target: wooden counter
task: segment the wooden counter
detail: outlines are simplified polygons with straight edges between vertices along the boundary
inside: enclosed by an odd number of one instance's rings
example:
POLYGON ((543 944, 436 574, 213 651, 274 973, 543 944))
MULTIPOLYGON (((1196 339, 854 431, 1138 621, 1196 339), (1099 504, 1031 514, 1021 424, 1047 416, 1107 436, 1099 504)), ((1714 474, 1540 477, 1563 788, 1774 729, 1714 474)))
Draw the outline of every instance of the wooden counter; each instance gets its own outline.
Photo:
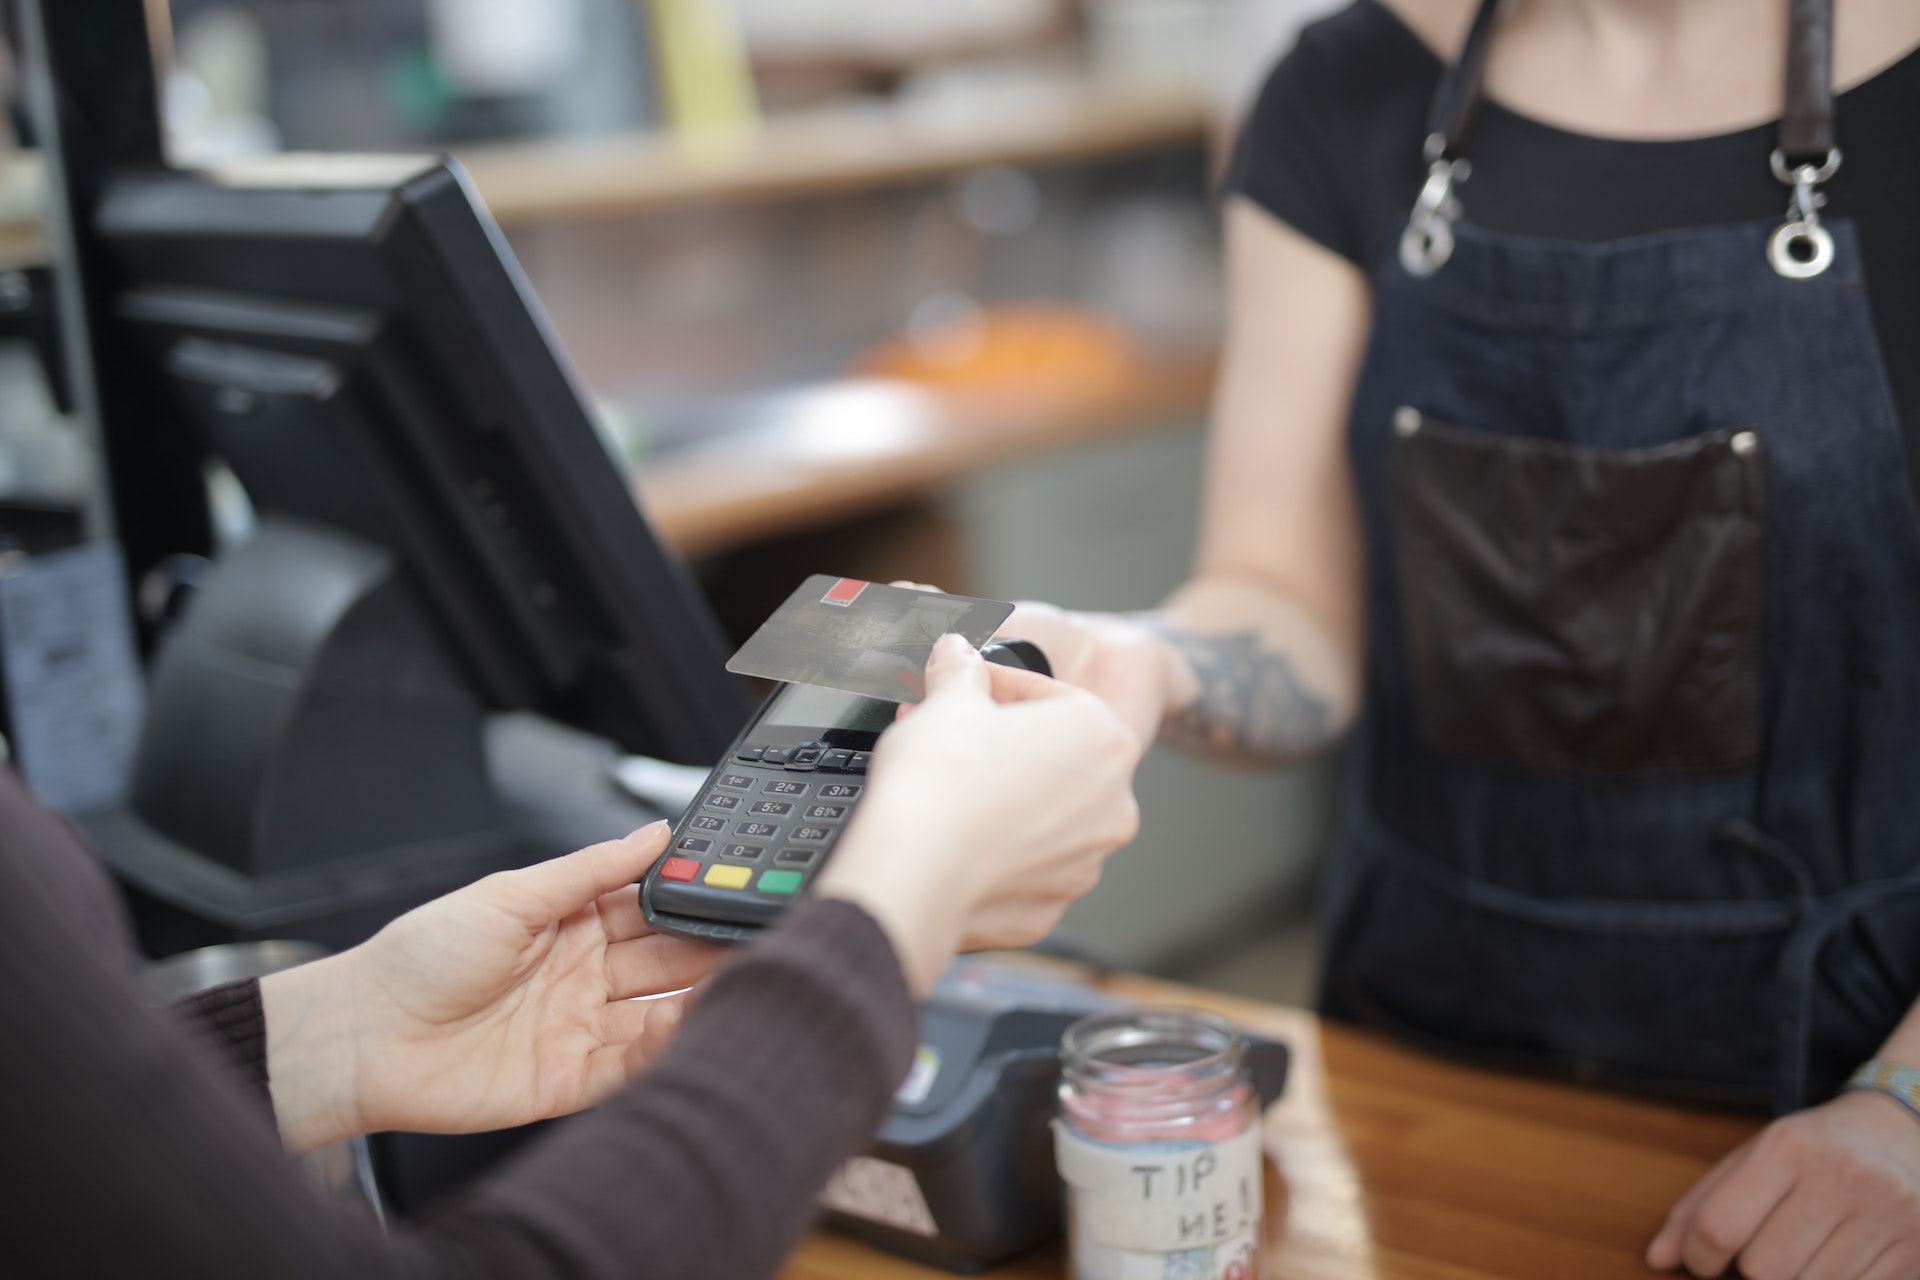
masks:
MULTIPOLYGON (((1267 1113, 1269 1280, 1596 1280, 1651 1276, 1640 1257, 1674 1201, 1718 1159, 1760 1126, 1757 1119, 1674 1108, 1553 1084, 1475 1071, 1429 1059, 1300 1012, 1138 978, 1119 978, 1108 985, 1145 1000, 1207 1007, 1290 1043, 1295 1058, 1285 1097, 1267 1113)), ((935 1280, 947 1273, 905 1262, 840 1236, 820 1231, 802 1245, 783 1274, 786 1280, 935 1280)), ((991 1280, 1059 1280, 1065 1273, 1059 1254, 1049 1249, 987 1274, 991 1280)))
POLYGON ((937 392, 902 383, 846 381, 799 395, 774 419, 640 467, 636 480, 640 501, 657 531, 687 556, 706 554, 895 505, 996 462, 1196 418, 1204 412, 1211 390, 1215 362, 1209 357, 1155 359, 1111 386, 1077 391, 937 392))

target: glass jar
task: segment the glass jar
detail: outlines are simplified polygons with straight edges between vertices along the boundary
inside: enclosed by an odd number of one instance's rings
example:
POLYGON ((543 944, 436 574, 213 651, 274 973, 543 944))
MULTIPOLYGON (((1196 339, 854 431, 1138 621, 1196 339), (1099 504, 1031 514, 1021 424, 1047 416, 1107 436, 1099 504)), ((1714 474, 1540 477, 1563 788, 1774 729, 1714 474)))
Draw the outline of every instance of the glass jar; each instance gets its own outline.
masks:
POLYGON ((1259 1280, 1264 1275, 1263 1194, 1259 1101, 1246 1064, 1245 1041, 1232 1022, 1205 1012, 1174 1009, 1132 1009, 1095 1014, 1072 1025, 1063 1037, 1059 1117, 1055 1129, 1057 1163, 1065 1185, 1070 1273, 1076 1280, 1259 1280))

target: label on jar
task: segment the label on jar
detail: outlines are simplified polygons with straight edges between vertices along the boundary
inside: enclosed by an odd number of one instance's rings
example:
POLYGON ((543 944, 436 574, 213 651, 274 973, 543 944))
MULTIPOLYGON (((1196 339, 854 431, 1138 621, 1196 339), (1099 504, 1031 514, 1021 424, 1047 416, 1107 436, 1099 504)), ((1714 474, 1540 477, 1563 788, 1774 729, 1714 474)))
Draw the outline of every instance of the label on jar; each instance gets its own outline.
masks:
MULTIPOLYGON (((1171 1144, 1103 1145, 1088 1140, 1057 1120, 1054 1124, 1057 1166, 1072 1198, 1076 1243, 1135 1254, 1164 1255, 1194 1251, 1231 1255, 1243 1238, 1256 1239, 1263 1206, 1261 1175, 1262 1145, 1257 1125, 1228 1141, 1175 1147, 1171 1144)), ((1233 1274, 1223 1267, 1195 1273, 1207 1277, 1233 1274)))
POLYGON ((1076 1229, 1071 1240, 1071 1275, 1074 1280, 1262 1280, 1257 1227, 1218 1246, 1167 1253, 1144 1253, 1127 1251, 1092 1242, 1076 1229))

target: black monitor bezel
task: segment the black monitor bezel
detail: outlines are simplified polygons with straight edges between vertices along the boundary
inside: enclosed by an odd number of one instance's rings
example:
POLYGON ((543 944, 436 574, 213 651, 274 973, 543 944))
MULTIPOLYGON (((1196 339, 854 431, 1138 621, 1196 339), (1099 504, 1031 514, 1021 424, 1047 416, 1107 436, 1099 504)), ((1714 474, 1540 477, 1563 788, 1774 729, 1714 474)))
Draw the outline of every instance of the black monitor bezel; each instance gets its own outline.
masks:
POLYGON ((397 539, 485 700, 501 709, 531 709, 606 735, 625 748, 691 763, 711 763, 749 714, 742 685, 724 671, 725 639, 689 571, 655 536, 589 417, 588 401, 511 251, 453 160, 443 157, 282 157, 219 172, 137 172, 115 176, 103 192, 93 228, 121 283, 113 312, 150 359, 166 363, 188 339, 327 358, 352 369, 361 393, 416 430, 407 448, 387 450, 388 488, 399 484, 419 509, 392 511, 397 525, 426 523, 439 531, 440 554, 423 552, 421 539, 397 539), (471 506, 473 476, 450 474, 483 435, 518 460, 516 520, 534 522, 584 590, 592 635, 564 635, 524 591, 502 587, 498 552, 471 506), (289 315, 360 316, 368 330, 355 339, 243 314, 248 304, 289 315))

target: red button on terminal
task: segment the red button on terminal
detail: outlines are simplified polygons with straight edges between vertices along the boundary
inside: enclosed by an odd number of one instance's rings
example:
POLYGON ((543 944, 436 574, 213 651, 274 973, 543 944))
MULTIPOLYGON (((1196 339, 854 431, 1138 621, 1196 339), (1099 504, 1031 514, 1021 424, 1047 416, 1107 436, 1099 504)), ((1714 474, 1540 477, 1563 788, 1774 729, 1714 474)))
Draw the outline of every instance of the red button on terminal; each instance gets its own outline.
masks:
POLYGON ((661 879, 683 882, 692 882, 697 878, 701 864, 693 859, 674 857, 667 860, 661 870, 661 879))

